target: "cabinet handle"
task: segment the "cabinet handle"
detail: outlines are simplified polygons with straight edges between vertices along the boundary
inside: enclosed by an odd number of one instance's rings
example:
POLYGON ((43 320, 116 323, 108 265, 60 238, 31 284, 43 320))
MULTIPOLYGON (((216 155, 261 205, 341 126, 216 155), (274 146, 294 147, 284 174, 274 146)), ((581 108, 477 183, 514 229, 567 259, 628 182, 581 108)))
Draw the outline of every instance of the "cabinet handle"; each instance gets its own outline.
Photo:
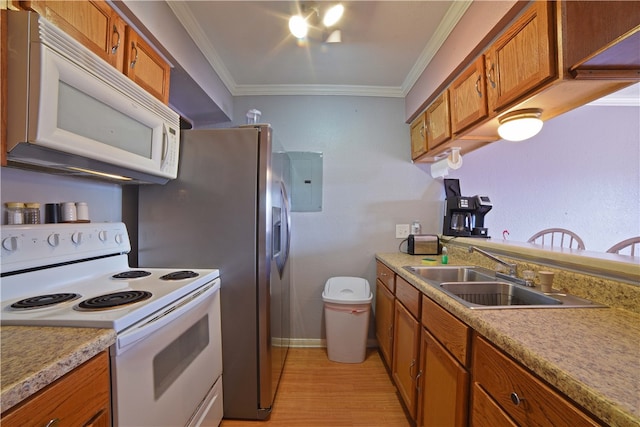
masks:
POLYGON ((111 53, 115 55, 120 45, 121 40, 121 36, 116 26, 116 25, 113 26, 112 41, 114 33, 117 37, 116 42, 113 46, 112 44, 111 53))
POLYGON ((132 46, 131 47, 133 53, 135 50, 135 55, 133 59, 130 64, 130 68, 134 68, 138 59, 138 50, 135 44, 135 43, 132 42, 132 46))
POLYGON ((492 87, 492 88, 496 88, 496 82, 493 80, 492 75, 492 71, 495 71, 493 62, 487 74, 488 80, 492 87))
POLYGON ((55 419, 51 419, 44 427, 53 427, 59 425, 60 420, 57 418, 53 418, 55 419))
POLYGON ((409 376, 415 380, 412 373, 413 372, 413 368, 415 365, 416 361, 417 360, 413 359, 409 367, 409 376))
POLYGON ((425 131, 424 124, 422 128, 420 128, 420 135, 423 139, 425 135, 424 134, 424 129, 425 131))
POLYGON ((475 84, 475 88, 477 92, 479 97, 482 98, 482 93, 479 87, 479 83, 481 82, 481 75, 478 75, 478 77, 475 84))
POLYGON ((511 400, 515 406, 519 406, 525 399, 524 398, 520 398, 516 392, 512 392, 510 396, 511 400))
POLYGON ((419 396, 421 394, 420 379, 422 375, 422 370, 420 370, 416 376, 415 381, 416 379, 416 389, 419 396))

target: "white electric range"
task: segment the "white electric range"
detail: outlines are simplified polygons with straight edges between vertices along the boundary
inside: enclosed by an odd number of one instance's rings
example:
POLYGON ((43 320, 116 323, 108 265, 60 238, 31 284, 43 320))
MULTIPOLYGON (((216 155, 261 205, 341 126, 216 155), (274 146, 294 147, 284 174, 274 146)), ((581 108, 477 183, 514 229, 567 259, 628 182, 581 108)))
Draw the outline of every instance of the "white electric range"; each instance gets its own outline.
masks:
POLYGON ((1 240, 2 250, 0 293, 0 325, 24 325, 111 328, 117 332, 116 343, 110 348, 112 383, 112 417, 114 426, 217 426, 222 416, 222 372, 219 299, 220 279, 218 269, 192 269, 181 266, 170 266, 166 268, 129 268, 127 254, 132 250, 124 223, 80 223, 16 226, 2 226, 1 240))

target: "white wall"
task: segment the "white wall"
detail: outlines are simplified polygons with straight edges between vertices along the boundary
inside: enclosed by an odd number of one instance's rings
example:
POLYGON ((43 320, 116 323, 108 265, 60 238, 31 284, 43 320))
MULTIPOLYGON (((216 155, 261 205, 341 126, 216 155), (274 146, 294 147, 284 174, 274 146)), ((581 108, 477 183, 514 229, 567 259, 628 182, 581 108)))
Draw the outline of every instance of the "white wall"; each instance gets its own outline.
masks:
POLYGON ((13 201, 21 202, 41 202, 41 216, 44 223, 44 203, 56 203, 72 201, 76 202, 83 201, 88 203, 91 222, 109 222, 122 221, 122 188, 116 184, 105 183, 79 178, 74 178, 47 174, 25 170, 3 167, 0 172, 2 210, 3 214, 2 224, 6 224, 5 203, 13 201))
POLYGON ((640 234, 640 108, 631 106, 618 107, 584 106, 546 122, 541 132, 530 140, 519 142, 500 141, 464 156, 462 169, 451 172, 448 178, 459 178, 463 195, 485 194, 489 196, 494 206, 484 220, 493 238, 502 239, 502 230, 509 230, 509 240, 525 241, 540 229, 559 227, 570 229, 582 237, 588 251, 603 252, 617 242, 640 234))
POLYGON ((265 97, 240 97, 236 99, 234 117, 244 118, 247 109, 256 108, 262 112, 262 121, 272 124, 275 138, 279 139, 288 151, 319 151, 323 153, 323 208, 321 212, 296 212, 292 213, 293 233, 292 241, 293 321, 293 337, 316 339, 324 337, 321 294, 328 277, 345 275, 364 277, 375 288, 375 270, 374 253, 379 252, 396 252, 401 240, 395 239, 395 224, 421 220, 425 234, 440 232, 441 216, 442 183, 432 179, 426 168, 417 167, 410 162, 409 128, 404 122, 404 99, 393 98, 339 97, 333 96, 269 96, 265 97))

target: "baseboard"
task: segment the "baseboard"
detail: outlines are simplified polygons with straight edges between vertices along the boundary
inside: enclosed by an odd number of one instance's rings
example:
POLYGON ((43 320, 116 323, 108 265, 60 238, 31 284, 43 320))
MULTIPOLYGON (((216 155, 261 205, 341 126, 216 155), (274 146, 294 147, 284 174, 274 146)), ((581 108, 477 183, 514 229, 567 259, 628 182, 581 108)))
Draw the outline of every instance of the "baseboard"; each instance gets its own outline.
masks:
MULTIPOLYGON (((292 338, 290 341, 290 348, 327 348, 326 339, 322 339, 292 338)), ((375 339, 368 339, 367 344, 367 348, 374 348, 378 347, 377 340, 375 339)))

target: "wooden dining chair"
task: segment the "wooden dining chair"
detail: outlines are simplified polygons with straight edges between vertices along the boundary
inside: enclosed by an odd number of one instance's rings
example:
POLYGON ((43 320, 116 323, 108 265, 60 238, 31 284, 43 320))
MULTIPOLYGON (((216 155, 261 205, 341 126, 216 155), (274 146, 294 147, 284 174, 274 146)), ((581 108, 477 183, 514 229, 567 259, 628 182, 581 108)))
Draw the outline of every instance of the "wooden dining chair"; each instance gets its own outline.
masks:
POLYGON ((606 252, 610 253, 614 253, 635 256, 640 256, 640 236, 637 236, 621 241, 609 248, 606 252), (627 249, 629 249, 629 253, 627 253, 627 249))
POLYGON ((550 246, 572 248, 584 250, 585 246, 583 240, 575 233, 569 230, 561 228, 549 228, 538 232, 529 238, 528 242, 545 246, 550 246))

